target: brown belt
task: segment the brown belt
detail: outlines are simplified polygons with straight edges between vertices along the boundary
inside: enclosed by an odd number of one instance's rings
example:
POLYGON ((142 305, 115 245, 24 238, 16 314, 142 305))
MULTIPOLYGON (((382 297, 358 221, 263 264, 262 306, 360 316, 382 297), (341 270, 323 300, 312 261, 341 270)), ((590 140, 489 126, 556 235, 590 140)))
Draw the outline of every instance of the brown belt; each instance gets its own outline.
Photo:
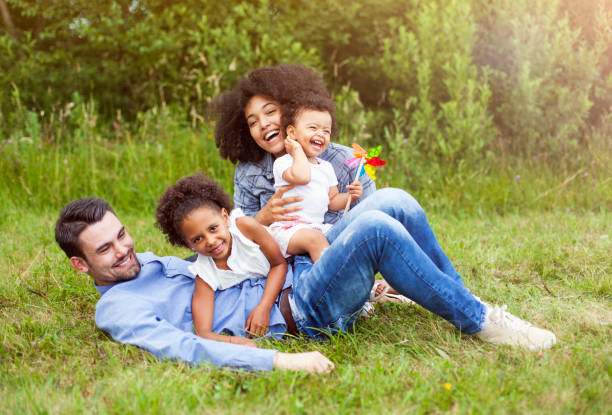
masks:
POLYGON ((294 320, 292 314, 288 298, 288 296, 291 291, 291 287, 288 287, 281 292, 280 297, 280 303, 279 305, 280 311, 287 325, 287 333, 293 335, 297 335, 298 331, 294 320))

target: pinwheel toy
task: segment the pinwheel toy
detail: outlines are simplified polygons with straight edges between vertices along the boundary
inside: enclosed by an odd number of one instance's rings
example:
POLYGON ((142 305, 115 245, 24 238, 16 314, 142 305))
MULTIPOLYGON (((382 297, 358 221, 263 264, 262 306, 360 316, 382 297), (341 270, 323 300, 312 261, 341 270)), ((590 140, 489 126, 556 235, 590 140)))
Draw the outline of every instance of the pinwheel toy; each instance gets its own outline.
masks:
MULTIPOLYGON (((372 180, 376 179, 374 167, 384 166, 386 162, 378 157, 381 151, 381 145, 371 148, 367 151, 357 144, 353 142, 352 146, 354 151, 354 157, 344 162, 350 167, 354 167, 358 166, 355 181, 366 172, 372 180)), ((349 198, 343 214, 346 214, 350 205, 351 198, 349 198)))

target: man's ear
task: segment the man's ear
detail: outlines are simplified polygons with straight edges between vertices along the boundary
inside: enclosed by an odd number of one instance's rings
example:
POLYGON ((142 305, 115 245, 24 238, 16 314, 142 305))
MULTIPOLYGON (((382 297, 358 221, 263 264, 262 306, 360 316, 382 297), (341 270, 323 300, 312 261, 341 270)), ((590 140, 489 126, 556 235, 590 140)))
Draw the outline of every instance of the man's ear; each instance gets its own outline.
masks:
POLYGON ((70 258, 70 262, 71 266, 81 272, 87 273, 89 269, 89 267, 87 263, 84 258, 74 256, 70 258))
POLYGON ((292 125, 288 125, 286 129, 286 136, 293 139, 295 134, 295 127, 292 125))

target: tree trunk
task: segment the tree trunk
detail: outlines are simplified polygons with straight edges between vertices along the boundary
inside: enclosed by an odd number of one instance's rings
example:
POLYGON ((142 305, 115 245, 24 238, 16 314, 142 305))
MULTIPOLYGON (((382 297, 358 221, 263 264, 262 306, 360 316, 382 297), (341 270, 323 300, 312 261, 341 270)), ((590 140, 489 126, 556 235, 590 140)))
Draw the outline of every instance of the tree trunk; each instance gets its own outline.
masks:
POLYGON ((10 36, 16 41, 18 40, 12 20, 6 3, 4 0, 0 0, 0 12, 2 16, 2 20, 10 36))

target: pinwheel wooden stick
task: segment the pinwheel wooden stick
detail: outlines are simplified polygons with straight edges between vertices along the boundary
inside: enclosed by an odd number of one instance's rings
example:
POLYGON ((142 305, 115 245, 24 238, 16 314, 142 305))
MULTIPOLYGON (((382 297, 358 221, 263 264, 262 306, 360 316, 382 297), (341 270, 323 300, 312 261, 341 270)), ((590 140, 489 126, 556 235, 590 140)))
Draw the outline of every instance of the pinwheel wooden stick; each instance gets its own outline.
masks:
MULTIPOLYGON (((361 172, 362 167, 366 161, 366 157, 362 157, 356 173, 355 179, 354 179, 353 183, 357 181, 359 179, 361 172)), ((351 202, 351 197, 349 196, 344 210, 343 215, 346 214, 349 209, 351 202)))
MULTIPOLYGON (((384 166, 386 162, 378 157, 381 151, 381 145, 371 148, 367 151, 357 144, 353 142, 354 157, 346 161, 345 164, 351 167, 358 166, 355 181, 363 174, 367 173, 372 180, 376 180, 374 167, 384 166)), ((351 199, 349 196, 343 215, 349 210, 351 199)))

